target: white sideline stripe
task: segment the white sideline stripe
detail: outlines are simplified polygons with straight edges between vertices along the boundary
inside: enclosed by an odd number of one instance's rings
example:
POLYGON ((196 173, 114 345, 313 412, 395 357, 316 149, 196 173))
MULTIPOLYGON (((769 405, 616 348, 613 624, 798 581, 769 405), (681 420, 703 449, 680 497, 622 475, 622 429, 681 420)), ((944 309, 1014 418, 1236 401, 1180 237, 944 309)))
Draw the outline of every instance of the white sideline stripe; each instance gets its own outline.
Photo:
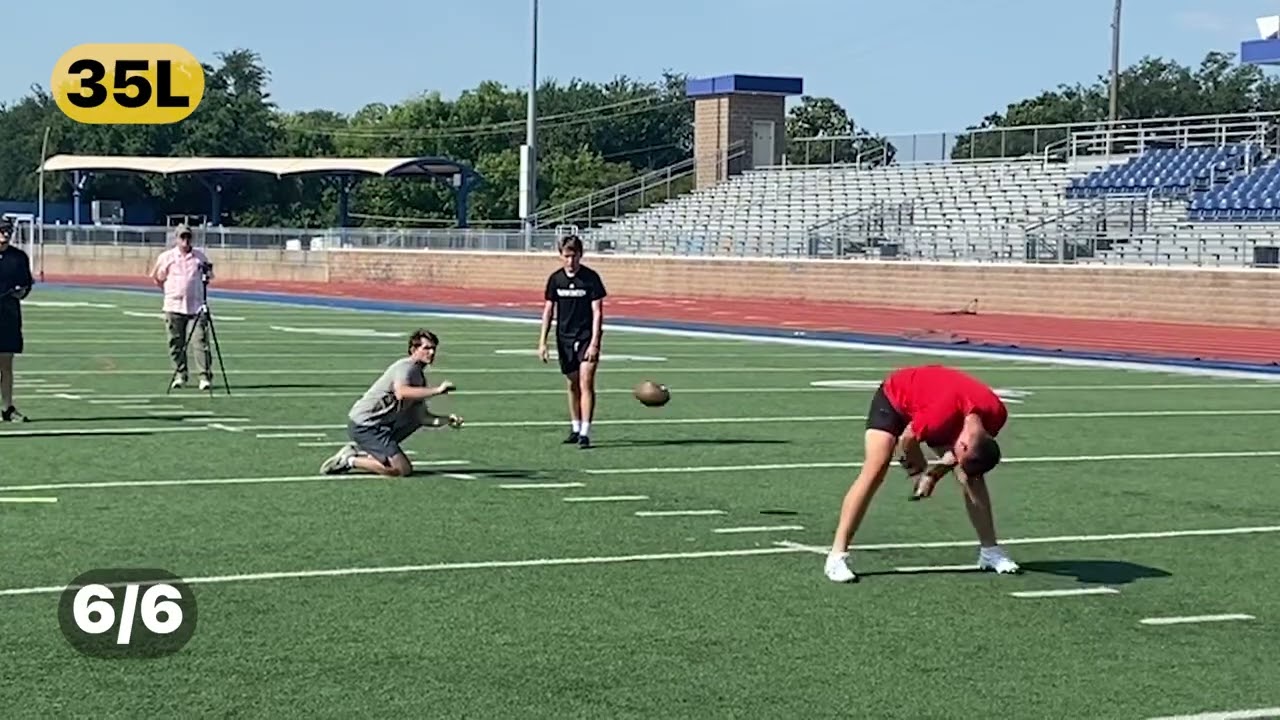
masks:
POLYGON ((443 476, 449 478, 463 480, 475 480, 478 478, 473 475, 461 473, 444 473, 443 476))
POLYGON ((791 531, 803 530, 805 527, 798 525, 774 525, 772 526, 750 526, 714 528, 712 532, 720 534, 730 534, 760 532, 791 531))
POLYGON ((903 573, 953 572, 968 571, 976 571, 979 569, 977 563, 971 563, 967 564, 945 565, 923 566, 900 566, 894 568, 894 572, 903 573))
MULTIPOLYGON (((1280 382, 1256 382, 1243 383, 1135 384, 1026 385, 1014 389, 1024 391, 1089 391, 1150 390, 1157 391, 1191 389, 1280 389, 1280 382)), ((837 391, 870 393, 875 389, 824 388, 787 386, 789 387, 706 387, 672 388, 673 392, 681 394, 820 393, 837 391)), ((519 389, 466 390, 468 396, 494 396, 563 395, 564 389, 531 388, 519 389)), ((238 399, 266 399, 332 397, 333 391, 296 391, 292 392, 250 392, 237 394, 238 399)), ((97 397, 131 400, 163 399, 171 396, 163 394, 104 394, 97 397)), ((631 394, 633 389, 629 388, 597 388, 597 394, 631 394)))
MULTIPOLYGON (((788 470, 854 468, 861 467, 862 463, 845 461, 825 462, 753 464, 709 466, 631 468, 599 468, 582 470, 585 474, 600 475, 656 474, 676 474, 718 472, 733 472, 767 470, 788 470)), ((1195 459, 1249 458, 1280 456, 1280 450, 1269 451, 1233 451, 1211 452, 1128 454, 1065 456, 1021 457, 1004 458, 1001 463, 1055 463, 1195 459)))
POLYGON ((56 497, 16 497, 12 498, 4 497, 0 497, 0 503, 11 503, 15 504, 28 503, 55 503, 59 501, 56 497))
POLYGON ((1195 714, 1150 718, 1147 720, 1255 720, 1263 718, 1280 718, 1280 707, 1272 707, 1247 710, 1206 712, 1195 714))
MULTIPOLYGON (((1010 361, 1066 367, 1088 367, 1207 377, 1249 379, 1280 383, 1280 376, 1273 372, 1246 370, 1233 370, 1148 361, 1102 360, 976 349, 930 348, 885 343, 811 339, 798 331, 790 336, 764 336, 725 331, 694 330, 630 325, 623 321, 605 322, 604 328, 612 333, 648 335, 714 341, 708 344, 727 344, 735 342, 887 352, 891 354, 1010 361)), ((531 317, 504 317, 464 311, 401 311, 310 304, 288 299, 268 300, 220 296, 221 301, 247 303, 258 307, 273 306, 341 313, 439 317, 454 320, 467 320, 498 324, 539 325, 542 319, 531 317)), ((104 290, 117 294, 137 292, 122 290, 104 290)), ((653 340, 646 340, 646 346, 656 345, 653 340)), ((269 343, 273 341, 247 341, 269 343)))
MULTIPOLYGON (((1246 526, 1231 528, 1141 532, 1085 535, 1078 535, 1001 539, 1001 545, 1022 545, 1140 540, 1214 536, 1225 536, 1280 533, 1280 526, 1246 526)), ((856 551, 871 551, 913 549, 970 548, 974 546, 974 540, 900 543, 856 544, 850 549, 856 551)), ((823 555, 829 554, 830 547, 807 545, 790 541, 777 541, 776 545, 823 555)))
MULTIPOLYGON (((717 550, 610 556, 462 562, 446 562, 431 564, 292 571, 193 577, 183 579, 186 584, 207 584, 307 578, 399 574, 441 571, 612 564, 617 563, 758 556, 792 554, 797 551, 784 548, 751 548, 738 550, 717 550)), ((0 596, 14 596, 61 593, 69 587, 65 585, 0 589, 0 596)))
POLYGON ((1008 594, 1018 598, 1043 598, 1110 594, 1119 594, 1119 590, 1109 587, 1087 587, 1085 588, 1078 588, 1051 590, 1013 591, 1008 594))
POLYGON ((563 502, 604 502, 643 501, 651 499, 646 495, 605 495, 601 496, 572 496, 563 498, 563 502))
MULTIPOLYGON (((809 367, 799 366, 669 367, 662 368, 663 374, 804 374, 826 372, 871 372, 884 374, 895 370, 893 366, 887 364, 878 366, 809 367)), ((70 369, 24 371, 24 375, 41 376, 92 375, 172 375, 172 370, 160 369, 130 369, 96 370, 70 369)), ((1098 371, 1098 368, 1081 367, 1020 366, 1012 363, 1008 365, 980 366, 956 366, 960 369, 975 372, 1033 372, 1098 371)), ((527 373, 546 373, 546 368, 540 363, 532 365, 497 368, 452 368, 447 371, 438 370, 439 374, 456 375, 479 375, 527 373)), ((341 376, 378 374, 386 368, 316 368, 306 370, 307 374, 341 376)), ((228 375, 258 376, 263 375, 297 375, 296 369, 238 369, 228 371, 228 375)))
POLYGON ((201 431, 206 429, 202 427, 180 426, 167 426, 163 427, 96 428, 73 428, 34 430, 0 430, 0 437, 15 436, 67 436, 90 435, 127 435, 201 431))
MULTIPOLYGON (((302 438, 314 438, 323 437, 323 433, 313 432, 282 432, 278 433, 259 433, 255 436, 260 439, 279 439, 302 438)), ((332 443, 326 444, 331 445, 332 443)))
POLYGON ((714 509, 693 509, 689 510, 642 511, 636 511, 635 515, 639 517, 664 517, 687 516, 701 516, 722 515, 726 514, 725 511, 714 509))
POLYGON ((1211 622, 1238 621, 1244 621, 1257 619, 1251 614, 1230 614, 1166 617, 1153 617, 1141 619, 1140 623, 1146 625, 1168 625, 1211 622))
POLYGON ((498 485, 498 488, 512 490, 537 489, 555 489, 584 487, 584 484, 580 482, 562 482, 558 483, 508 483, 498 485))

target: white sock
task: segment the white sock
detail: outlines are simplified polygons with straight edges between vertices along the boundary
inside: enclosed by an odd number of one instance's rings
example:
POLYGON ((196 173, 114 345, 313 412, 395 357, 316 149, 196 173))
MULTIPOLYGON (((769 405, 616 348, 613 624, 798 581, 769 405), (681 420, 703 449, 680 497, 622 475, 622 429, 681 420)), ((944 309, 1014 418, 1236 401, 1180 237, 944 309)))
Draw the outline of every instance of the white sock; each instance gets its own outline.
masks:
POLYGON ((574 419, 572 421, 572 430, 576 433, 580 433, 582 426, 580 420, 574 419))
POLYGON ((590 422, 588 421, 582 421, 581 424, 580 435, 585 436, 589 436, 590 422))

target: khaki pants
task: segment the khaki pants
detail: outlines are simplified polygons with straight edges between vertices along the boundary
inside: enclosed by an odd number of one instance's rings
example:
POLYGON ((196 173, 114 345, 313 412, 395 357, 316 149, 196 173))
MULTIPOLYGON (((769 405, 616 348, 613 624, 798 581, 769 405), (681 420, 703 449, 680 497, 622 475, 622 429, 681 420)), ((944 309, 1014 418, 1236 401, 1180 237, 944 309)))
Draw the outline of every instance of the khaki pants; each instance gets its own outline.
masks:
MULTIPOLYGON (((165 316, 168 335, 168 345, 172 363, 180 378, 184 380, 188 379, 188 356, 187 349, 184 345, 192 323, 196 322, 197 316, 166 312, 165 316)), ((202 318, 196 331, 192 336, 192 346, 195 351, 197 365, 202 378, 212 380, 211 364, 212 360, 208 336, 209 328, 207 319, 202 318)))

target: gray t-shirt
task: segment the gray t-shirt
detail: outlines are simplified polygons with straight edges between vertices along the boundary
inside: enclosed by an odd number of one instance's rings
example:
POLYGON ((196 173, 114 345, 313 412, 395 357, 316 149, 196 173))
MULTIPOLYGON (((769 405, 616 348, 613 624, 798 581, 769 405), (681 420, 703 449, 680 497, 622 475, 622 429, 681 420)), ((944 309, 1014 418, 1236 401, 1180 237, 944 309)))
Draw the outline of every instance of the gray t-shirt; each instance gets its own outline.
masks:
POLYGON ((397 381, 413 387, 426 387, 425 366, 410 358, 406 357, 393 362, 350 409, 349 419, 357 425, 380 425, 399 426, 415 422, 421 417, 426 405, 426 400, 396 400, 394 386, 397 381))

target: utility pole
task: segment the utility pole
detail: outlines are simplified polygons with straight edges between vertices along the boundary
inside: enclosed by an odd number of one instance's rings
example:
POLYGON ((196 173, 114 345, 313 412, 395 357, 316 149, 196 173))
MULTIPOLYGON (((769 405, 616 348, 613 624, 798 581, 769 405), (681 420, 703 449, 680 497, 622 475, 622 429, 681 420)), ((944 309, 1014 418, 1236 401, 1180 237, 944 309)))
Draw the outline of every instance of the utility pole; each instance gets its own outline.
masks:
POLYGON ((527 99, 526 141, 522 149, 521 166, 521 190, 520 205, 521 217, 524 221, 525 251, 532 250, 534 229, 536 222, 537 191, 536 182, 538 174, 537 168, 536 115, 536 91, 538 80, 537 62, 538 58, 538 0, 531 0, 531 38, 530 83, 527 99))
POLYGON ((1122 0, 1115 0, 1112 27, 1112 40, 1111 65, 1109 121, 1114 124, 1118 118, 1118 100, 1120 65, 1120 32, 1122 9, 1122 0))

